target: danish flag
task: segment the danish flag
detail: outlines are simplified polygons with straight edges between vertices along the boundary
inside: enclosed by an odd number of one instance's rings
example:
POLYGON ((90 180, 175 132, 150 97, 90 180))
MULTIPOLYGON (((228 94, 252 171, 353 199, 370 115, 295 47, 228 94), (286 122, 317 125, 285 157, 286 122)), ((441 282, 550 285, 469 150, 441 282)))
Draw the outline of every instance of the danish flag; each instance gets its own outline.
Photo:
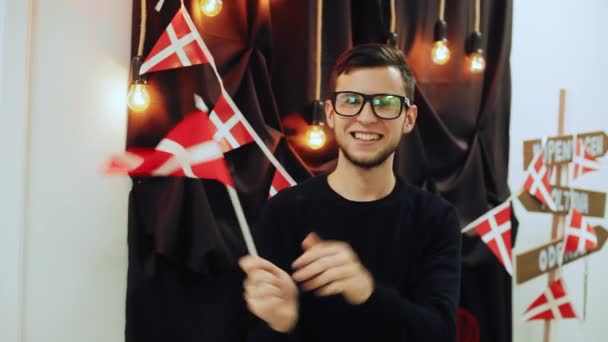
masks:
POLYGON ((213 139, 219 142, 223 147, 225 152, 232 150, 254 141, 254 139, 247 126, 243 115, 239 110, 227 92, 222 87, 222 91, 209 117, 216 129, 213 139))
POLYGON ((182 6, 160 37, 144 61, 140 69, 140 74, 201 64, 209 63, 213 64, 213 60, 209 51, 187 11, 185 7, 182 6))
POLYGON ((212 125, 206 113, 198 111, 189 114, 171 130, 163 140, 153 149, 131 149, 121 155, 112 157, 109 165, 106 169, 106 173, 127 173, 133 176, 182 176, 193 178, 215 179, 234 189, 234 184, 228 167, 219 144, 212 139, 213 133, 212 125))
POLYGON ((544 320, 577 318, 572 305, 567 296, 561 279, 558 279, 551 284, 528 308, 525 313, 524 317, 527 321, 534 320, 544 320))
POLYGON ((482 240, 490 249, 503 265, 508 273, 512 275, 511 233, 511 201, 510 199, 494 208, 465 227, 463 231, 473 229, 478 233, 482 240))
POLYGON ((528 192, 539 200, 552 210, 556 211, 556 206, 551 196, 552 188, 549 184, 549 179, 548 170, 544 162, 543 153, 539 152, 529 165, 527 172, 527 176, 524 185, 524 187, 528 192))
POLYGON ((587 221, 580 212, 575 209, 571 209, 567 219, 567 223, 564 237, 565 241, 564 253, 569 252, 580 252, 592 250, 597 247, 598 243, 597 236, 594 229, 587 221))
POLYGON ((597 159, 588 152, 586 150, 583 144, 580 139, 576 139, 575 149, 571 165, 571 177, 573 181, 586 173, 599 170, 600 169, 600 165, 597 159))
POLYGON ((269 192, 269 198, 273 197, 274 195, 283 189, 290 187, 296 184, 296 183, 291 181, 286 177, 283 175, 281 170, 277 169, 273 177, 269 192))

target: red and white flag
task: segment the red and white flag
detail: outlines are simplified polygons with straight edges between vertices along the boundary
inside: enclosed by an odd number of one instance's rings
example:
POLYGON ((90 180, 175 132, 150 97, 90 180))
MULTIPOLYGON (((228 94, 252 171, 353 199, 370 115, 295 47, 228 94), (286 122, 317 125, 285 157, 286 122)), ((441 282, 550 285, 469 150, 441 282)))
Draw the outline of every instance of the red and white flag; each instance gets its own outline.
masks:
POLYGON ((230 187, 234 187, 233 180, 219 144, 212 139, 213 133, 212 125, 206 113, 198 111, 185 116, 154 149, 130 149, 123 154, 111 158, 109 165, 106 169, 106 173, 127 173, 133 176, 179 176, 193 178, 215 179, 230 187))
POLYGON ((551 196, 552 188, 549 183, 549 177, 548 170, 544 162, 543 153, 539 152, 532 161, 528 167, 526 179, 523 187, 532 195, 552 210, 556 212, 556 206, 551 196))
POLYGON ((503 265, 508 273, 512 275, 511 231, 511 199, 508 200, 497 206, 472 222, 461 230, 464 232, 473 229, 477 232, 482 240, 494 254, 503 265))
POLYGON ((281 170, 277 169, 273 177, 269 192, 269 194, 268 198, 270 198, 283 189, 293 186, 296 184, 295 182, 290 180, 285 176, 283 174, 281 170))
POLYGON ((570 168, 571 179, 574 180, 589 172, 596 171, 600 169, 600 164, 598 160, 588 152, 586 150, 583 143, 580 139, 574 139, 576 140, 573 158, 571 163, 570 168))
POLYGON ((528 308, 524 314, 525 321, 536 320, 542 320, 565 319, 576 318, 576 314, 563 286, 562 280, 558 279, 551 284, 528 308))
POLYGON ((564 253, 571 252, 580 252, 592 250, 597 247, 598 243, 597 236, 594 229, 580 212, 575 209, 571 209, 566 222, 567 222, 564 239, 565 241, 564 253))
POLYGON ((254 139, 247 126, 243 115, 239 110, 227 92, 222 87, 222 91, 209 117, 216 128, 216 131, 213 138, 221 144, 225 152, 232 150, 254 141, 254 139))
POLYGON ((183 67, 200 64, 211 63, 215 69, 213 60, 209 51, 187 11, 183 5, 172 20, 160 37, 144 61, 140 69, 140 74, 183 67))

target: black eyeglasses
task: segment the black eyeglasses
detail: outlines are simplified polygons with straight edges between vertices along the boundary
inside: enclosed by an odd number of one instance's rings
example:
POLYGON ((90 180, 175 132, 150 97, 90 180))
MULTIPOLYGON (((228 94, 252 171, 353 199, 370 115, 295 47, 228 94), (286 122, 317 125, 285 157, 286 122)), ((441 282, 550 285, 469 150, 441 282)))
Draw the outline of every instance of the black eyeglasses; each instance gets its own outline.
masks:
POLYGON ((331 101, 335 112, 340 115, 350 117, 358 115, 362 110, 366 102, 370 102, 373 113, 379 118, 384 119, 395 119, 399 117, 404 107, 409 108, 411 104, 408 97, 392 94, 365 94, 352 91, 333 92, 331 101))

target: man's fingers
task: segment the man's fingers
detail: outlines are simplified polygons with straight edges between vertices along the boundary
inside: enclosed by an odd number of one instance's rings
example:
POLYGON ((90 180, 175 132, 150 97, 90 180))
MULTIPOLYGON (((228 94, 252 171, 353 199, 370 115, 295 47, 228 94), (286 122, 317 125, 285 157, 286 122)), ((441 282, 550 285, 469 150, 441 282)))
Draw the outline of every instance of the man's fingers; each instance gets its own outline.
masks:
POLYGON ((307 235, 307 236, 302 242, 302 246, 304 250, 307 250, 311 248, 318 243, 322 241, 322 240, 316 233, 312 232, 307 235))
POLYGON ((257 315, 265 316, 269 310, 277 310, 275 309, 285 301, 278 297, 272 297, 274 296, 266 297, 254 297, 245 292, 245 299, 248 307, 250 311, 257 315))
POLYGON ((339 282, 343 280, 347 279, 351 277, 356 273, 357 269, 357 265, 353 264, 349 264, 329 269, 315 277, 302 283, 302 287, 304 291, 309 291, 321 288, 325 286, 334 282, 339 282))
POLYGON ((346 288, 346 281, 337 281, 326 285, 320 288, 315 291, 315 294, 319 296, 325 296, 336 295, 340 294, 344 292, 346 288))
POLYGON ((249 273, 245 281, 245 286, 249 285, 250 286, 255 286, 261 283, 273 283, 278 282, 278 277, 272 273, 268 271, 261 269, 255 269, 249 273))
POLYGON ((344 256, 350 256, 350 248, 347 244, 340 242, 321 242, 306 251, 292 263, 292 267, 298 269, 304 267, 309 264, 320 258, 340 254, 344 254, 344 256))
POLYGON ((243 257, 239 261, 239 265, 243 271, 249 275, 252 271, 260 269, 270 272, 278 276, 284 271, 269 261, 260 257, 248 255, 243 257))
POLYGON ((305 281, 314 277, 332 268, 342 266, 350 261, 342 254, 333 254, 326 256, 322 257, 297 270, 292 276, 295 281, 300 282, 305 281))
POLYGON ((264 283, 257 285, 249 285, 245 287, 246 294, 251 298, 255 298, 259 299, 267 297, 277 297, 281 298, 286 296, 285 295, 278 286, 270 283, 264 283))

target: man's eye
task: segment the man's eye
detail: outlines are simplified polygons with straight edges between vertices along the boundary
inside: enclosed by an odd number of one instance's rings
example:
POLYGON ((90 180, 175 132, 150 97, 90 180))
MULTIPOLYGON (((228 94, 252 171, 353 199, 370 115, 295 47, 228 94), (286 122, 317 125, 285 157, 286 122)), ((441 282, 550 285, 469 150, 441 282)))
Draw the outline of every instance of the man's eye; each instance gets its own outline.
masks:
POLYGON ((350 97, 346 99, 346 103, 351 104, 357 104, 359 102, 358 98, 354 97, 350 97))

